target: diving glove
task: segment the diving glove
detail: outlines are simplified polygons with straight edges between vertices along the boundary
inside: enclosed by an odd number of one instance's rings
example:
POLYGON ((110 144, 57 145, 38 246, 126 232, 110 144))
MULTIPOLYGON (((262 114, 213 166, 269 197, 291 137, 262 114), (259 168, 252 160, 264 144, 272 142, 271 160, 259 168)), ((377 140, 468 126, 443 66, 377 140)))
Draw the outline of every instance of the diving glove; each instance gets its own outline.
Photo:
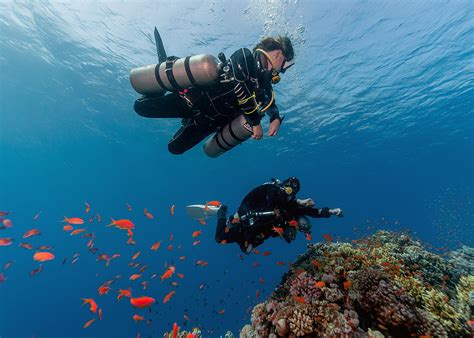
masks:
POLYGON ((336 208, 332 209, 329 209, 329 213, 334 216, 341 217, 343 217, 343 212, 341 208, 336 208))

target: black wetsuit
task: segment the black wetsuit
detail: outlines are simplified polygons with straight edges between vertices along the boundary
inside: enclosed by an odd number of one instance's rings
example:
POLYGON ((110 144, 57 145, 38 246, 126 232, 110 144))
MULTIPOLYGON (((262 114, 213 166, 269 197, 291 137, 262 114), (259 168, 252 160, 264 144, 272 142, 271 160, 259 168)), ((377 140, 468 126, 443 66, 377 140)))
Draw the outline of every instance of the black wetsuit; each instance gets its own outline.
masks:
POLYGON ((296 198, 289 199, 289 195, 276 183, 266 183, 254 189, 248 194, 244 198, 238 210, 238 214, 240 217, 249 213, 264 212, 279 210, 280 216, 256 218, 253 225, 242 221, 236 222, 233 215, 228 218, 220 217, 218 221, 215 238, 217 242, 238 243, 242 251, 246 253, 248 244, 252 244, 253 248, 257 247, 270 237, 276 237, 280 235, 274 231, 273 226, 282 228, 284 232, 283 237, 288 243, 295 239, 296 235, 296 229, 288 224, 289 220, 297 219, 302 216, 307 216, 315 218, 326 218, 330 217, 329 208, 323 208, 305 207, 301 206, 297 203, 296 198))
MULTIPOLYGON (((224 83, 220 82, 205 88, 191 88, 185 93, 169 93, 165 95, 152 97, 145 96, 135 101, 134 109, 139 115, 151 118, 183 118, 181 128, 174 134, 168 144, 169 151, 174 154, 181 154, 193 147, 205 138, 225 125, 241 113, 245 114, 248 122, 254 126, 260 124, 261 114, 261 108, 266 107, 272 100, 272 87, 269 72, 263 69, 258 56, 254 56, 247 48, 241 48, 232 54, 229 60, 229 65, 234 76, 232 81, 224 83)), ((276 103, 274 101, 265 112, 269 116, 271 121, 277 118, 281 121, 276 103)))

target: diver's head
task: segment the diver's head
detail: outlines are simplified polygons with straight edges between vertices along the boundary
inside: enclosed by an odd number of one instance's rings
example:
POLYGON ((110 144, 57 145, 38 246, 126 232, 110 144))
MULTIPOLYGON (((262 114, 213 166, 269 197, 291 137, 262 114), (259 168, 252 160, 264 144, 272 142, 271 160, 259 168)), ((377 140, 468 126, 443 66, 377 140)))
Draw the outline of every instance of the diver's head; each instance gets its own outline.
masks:
POLYGON ((287 37, 278 36, 277 38, 267 37, 263 39, 255 46, 254 51, 259 53, 263 68, 272 73, 272 83, 277 84, 280 80, 279 73, 285 73, 294 63, 294 52, 291 40, 287 37))
POLYGON ((298 219, 298 231, 300 231, 306 234, 310 234, 311 232, 311 228, 312 226, 310 222, 306 216, 300 216, 298 219))
POLYGON ((283 187, 286 193, 292 197, 293 198, 295 198, 300 189, 300 184, 299 180, 295 177, 289 177, 282 182, 283 187))

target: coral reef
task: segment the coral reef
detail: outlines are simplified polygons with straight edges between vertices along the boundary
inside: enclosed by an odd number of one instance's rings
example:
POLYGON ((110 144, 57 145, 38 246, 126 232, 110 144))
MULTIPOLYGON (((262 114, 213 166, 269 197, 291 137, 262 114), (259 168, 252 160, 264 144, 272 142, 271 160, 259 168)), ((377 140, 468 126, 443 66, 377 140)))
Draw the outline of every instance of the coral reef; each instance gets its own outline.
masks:
POLYGON ((473 274, 474 251, 466 246, 445 256, 427 251, 423 244, 404 233, 380 231, 370 237, 346 243, 321 243, 308 245, 307 251, 298 257, 272 294, 270 298, 254 307, 250 324, 241 329, 240 337, 408 337, 412 336, 471 337, 472 333, 469 323, 472 319, 472 294, 474 290, 474 278, 473 274))

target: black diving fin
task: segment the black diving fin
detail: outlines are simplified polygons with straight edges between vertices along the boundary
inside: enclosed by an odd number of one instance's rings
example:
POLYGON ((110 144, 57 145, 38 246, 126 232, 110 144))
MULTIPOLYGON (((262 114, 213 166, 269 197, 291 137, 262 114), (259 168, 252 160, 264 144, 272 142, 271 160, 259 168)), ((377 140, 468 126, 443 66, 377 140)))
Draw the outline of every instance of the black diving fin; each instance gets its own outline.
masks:
POLYGON ((157 51, 158 59, 159 63, 166 61, 167 57, 162 40, 160 35, 156 27, 155 26, 154 33, 155 40, 157 51))

